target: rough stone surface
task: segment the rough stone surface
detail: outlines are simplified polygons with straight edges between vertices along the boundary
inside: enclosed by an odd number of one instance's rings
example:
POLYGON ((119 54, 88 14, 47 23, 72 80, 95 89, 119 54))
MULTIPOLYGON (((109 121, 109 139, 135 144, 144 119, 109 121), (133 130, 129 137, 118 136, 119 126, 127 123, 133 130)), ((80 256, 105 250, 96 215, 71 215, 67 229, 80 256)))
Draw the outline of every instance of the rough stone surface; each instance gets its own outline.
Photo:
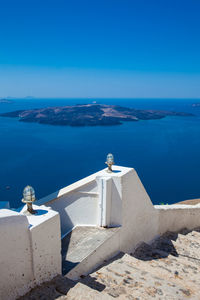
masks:
POLYGON ((143 243, 131 254, 126 254, 122 253, 107 262, 91 274, 75 282, 61 276, 57 276, 54 280, 35 289, 25 296, 20 300, 53 299, 68 299, 72 300, 99 299, 125 299, 129 300, 144 299, 200 299, 200 294, 199 290, 200 282, 200 251, 200 232, 199 228, 192 231, 184 230, 178 233, 169 232, 158 238, 150 245, 143 243))

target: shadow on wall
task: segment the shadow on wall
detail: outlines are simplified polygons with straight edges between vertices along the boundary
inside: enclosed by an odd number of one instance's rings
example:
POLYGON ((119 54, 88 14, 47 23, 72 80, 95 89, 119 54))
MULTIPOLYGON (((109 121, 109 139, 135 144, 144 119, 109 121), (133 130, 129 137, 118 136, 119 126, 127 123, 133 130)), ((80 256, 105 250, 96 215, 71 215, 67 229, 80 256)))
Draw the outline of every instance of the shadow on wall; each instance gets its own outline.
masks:
MULTIPOLYGON (((67 260, 66 259, 67 254, 69 246, 72 233, 72 231, 71 230, 67 235, 62 238, 61 236, 61 247, 62 265, 62 274, 64 275, 68 273, 69 271, 70 270, 78 264, 79 263, 74 263, 67 260)), ((51 208, 59 213, 60 221, 61 225, 64 222, 70 230, 74 227, 74 225, 71 220, 65 209, 66 208, 66 204, 65 201, 63 201, 62 206, 57 209, 56 206, 51 208), (62 208, 62 213, 60 213, 60 211, 62 208)), ((70 201, 68 204, 69 206, 69 204, 74 201, 70 201)), ((60 200, 62 199, 61 197, 60 200)))
MULTIPOLYGON (((65 275, 68 271, 74 267, 75 267, 76 264, 66 260, 66 256, 67 254, 72 232, 70 232, 74 226, 74 225, 65 209, 66 207, 66 201, 62 196, 59 200, 59 207, 57 207, 56 202, 55 200, 55 204, 54 206, 54 201, 49 205, 53 210, 58 212, 59 214, 61 227, 63 223, 64 223, 66 227, 66 223, 69 230, 69 232, 65 237, 64 235, 63 239, 61 235, 61 246, 62 266, 62 274, 65 275)), ((59 192, 60 191, 53 193, 56 200, 58 196, 59 197, 59 192)), ((67 206, 71 204, 74 200, 75 199, 69 199, 71 200, 67 202, 67 206)), ((44 204, 48 206, 48 202, 44 204)), ((40 210, 36 211, 39 212, 40 210)), ((62 236, 62 231, 61 234, 62 236)))
POLYGON ((80 262, 76 262, 76 263, 70 261, 66 259, 69 246, 72 234, 72 231, 70 232, 63 238, 61 242, 62 248, 61 252, 62 258, 62 274, 65 275, 80 262))
MULTIPOLYGON (((54 201, 49 205, 53 210, 58 212, 60 217, 61 229, 61 235, 65 234, 71 230, 74 226, 74 225, 71 219, 66 211, 66 207, 70 206, 76 199, 75 195, 72 194, 66 198, 65 196, 61 197, 54 201)), ((48 206, 48 203, 47 204, 48 206)))

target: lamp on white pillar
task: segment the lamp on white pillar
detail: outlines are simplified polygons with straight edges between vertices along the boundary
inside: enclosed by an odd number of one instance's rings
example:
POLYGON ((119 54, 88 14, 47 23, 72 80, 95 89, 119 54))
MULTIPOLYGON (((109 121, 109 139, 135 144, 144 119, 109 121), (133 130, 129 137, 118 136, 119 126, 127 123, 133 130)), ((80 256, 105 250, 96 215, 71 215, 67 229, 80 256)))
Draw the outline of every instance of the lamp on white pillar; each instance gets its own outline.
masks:
POLYGON ((35 193, 34 189, 30 186, 29 185, 25 187, 23 191, 23 197, 22 202, 27 204, 27 212, 26 210, 25 214, 35 214, 36 212, 37 211, 33 210, 32 203, 36 200, 35 193))
POLYGON ((114 158, 113 154, 109 153, 107 156, 107 159, 105 163, 109 166, 108 167, 107 172, 112 173, 112 166, 114 163, 114 158))

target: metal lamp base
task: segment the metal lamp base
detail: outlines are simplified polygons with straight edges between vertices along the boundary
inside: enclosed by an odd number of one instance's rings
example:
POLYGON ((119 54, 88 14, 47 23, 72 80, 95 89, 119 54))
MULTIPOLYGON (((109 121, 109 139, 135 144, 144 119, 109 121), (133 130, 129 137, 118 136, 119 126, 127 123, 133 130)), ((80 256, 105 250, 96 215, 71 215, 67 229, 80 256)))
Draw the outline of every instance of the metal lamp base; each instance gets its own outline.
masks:
POLYGON ((23 213, 28 216, 38 213, 37 212, 37 211, 33 209, 32 204, 33 203, 27 203, 27 210, 23 213))

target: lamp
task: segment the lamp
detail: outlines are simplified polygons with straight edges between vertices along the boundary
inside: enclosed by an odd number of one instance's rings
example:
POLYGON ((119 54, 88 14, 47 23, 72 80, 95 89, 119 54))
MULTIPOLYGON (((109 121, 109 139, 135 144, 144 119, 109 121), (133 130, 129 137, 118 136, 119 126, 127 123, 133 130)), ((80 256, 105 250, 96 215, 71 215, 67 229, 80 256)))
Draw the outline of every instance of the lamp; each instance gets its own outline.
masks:
POLYGON ((107 156, 107 159, 105 163, 109 166, 108 167, 107 172, 111 173, 112 171, 112 166, 114 163, 114 158, 113 154, 109 153, 107 156))
POLYGON ((35 196, 35 192, 33 188, 29 185, 25 187, 23 191, 23 197, 22 202, 27 204, 27 212, 25 213, 31 214, 35 214, 36 212, 37 211, 33 210, 32 203, 36 200, 35 196))

